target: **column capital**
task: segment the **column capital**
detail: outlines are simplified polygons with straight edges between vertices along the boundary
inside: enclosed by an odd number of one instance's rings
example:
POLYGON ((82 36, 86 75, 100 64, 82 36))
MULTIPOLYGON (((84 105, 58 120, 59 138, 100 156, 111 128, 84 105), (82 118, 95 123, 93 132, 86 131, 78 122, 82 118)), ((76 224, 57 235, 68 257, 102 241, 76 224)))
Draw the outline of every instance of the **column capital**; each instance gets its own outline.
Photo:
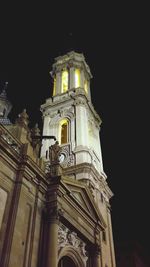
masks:
POLYGON ((47 221, 50 223, 57 223, 58 225, 60 218, 60 216, 64 215, 63 214, 63 213, 62 209, 61 209, 57 207, 51 207, 47 209, 47 214, 46 218, 47 216, 47 221))

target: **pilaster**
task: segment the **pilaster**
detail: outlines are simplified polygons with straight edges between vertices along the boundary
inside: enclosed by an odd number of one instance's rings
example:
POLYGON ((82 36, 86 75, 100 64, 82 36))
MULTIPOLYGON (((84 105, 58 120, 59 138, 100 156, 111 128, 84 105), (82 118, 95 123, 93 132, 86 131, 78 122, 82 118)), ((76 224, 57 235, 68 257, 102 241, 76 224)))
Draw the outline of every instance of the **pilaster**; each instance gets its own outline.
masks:
POLYGON ((75 69, 76 68, 72 67, 70 69, 70 89, 75 88, 75 69))
POLYGON ((46 267, 57 267, 58 261, 58 237, 59 219, 59 213, 57 209, 58 208, 53 208, 55 209, 48 210, 48 235, 47 252, 47 258, 46 267))
POLYGON ((61 71, 59 72, 57 72, 56 75, 56 94, 61 94, 61 71))
POLYGON ((101 259, 100 256, 101 258, 100 250, 101 252, 100 247, 101 246, 95 245, 92 250, 92 261, 93 265, 91 266, 96 267, 102 267, 101 263, 101 259))

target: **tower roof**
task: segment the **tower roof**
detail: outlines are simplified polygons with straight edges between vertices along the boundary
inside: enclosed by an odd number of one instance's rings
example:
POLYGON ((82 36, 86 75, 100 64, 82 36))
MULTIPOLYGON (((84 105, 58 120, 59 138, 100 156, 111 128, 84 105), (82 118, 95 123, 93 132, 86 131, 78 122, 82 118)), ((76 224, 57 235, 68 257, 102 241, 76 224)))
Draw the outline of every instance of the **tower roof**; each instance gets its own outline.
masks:
POLYGON ((64 68, 66 67, 70 68, 69 67, 73 66, 79 68, 83 68, 89 76, 89 78, 92 78, 92 75, 89 67, 85 60, 83 53, 78 53, 74 51, 71 51, 67 53, 66 54, 55 58, 55 63, 53 65, 53 69, 52 74, 59 69, 59 70, 64 68))

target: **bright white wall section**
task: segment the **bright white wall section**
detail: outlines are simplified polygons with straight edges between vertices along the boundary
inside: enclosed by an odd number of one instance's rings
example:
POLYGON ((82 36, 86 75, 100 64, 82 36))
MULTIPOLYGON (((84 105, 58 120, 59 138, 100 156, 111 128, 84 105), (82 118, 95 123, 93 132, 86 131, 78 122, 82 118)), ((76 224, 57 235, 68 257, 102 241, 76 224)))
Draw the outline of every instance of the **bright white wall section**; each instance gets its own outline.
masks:
MULTIPOLYGON (((90 89, 90 80, 92 77, 89 67, 86 62, 83 54, 76 53, 72 51, 63 56, 57 57, 53 65, 51 74, 55 82, 55 92, 52 98, 47 99, 45 104, 40 107, 43 114, 44 124, 43 131, 43 135, 54 135, 58 141, 60 138, 60 121, 67 118, 69 122, 69 136, 68 141, 75 158, 75 164, 79 164, 87 162, 93 165, 99 173, 103 172, 102 156, 99 133, 100 129, 101 120, 99 116, 96 112, 92 104, 90 89)), ((45 157, 46 153, 50 145, 54 143, 54 140, 43 140, 41 152, 41 156, 45 157)))

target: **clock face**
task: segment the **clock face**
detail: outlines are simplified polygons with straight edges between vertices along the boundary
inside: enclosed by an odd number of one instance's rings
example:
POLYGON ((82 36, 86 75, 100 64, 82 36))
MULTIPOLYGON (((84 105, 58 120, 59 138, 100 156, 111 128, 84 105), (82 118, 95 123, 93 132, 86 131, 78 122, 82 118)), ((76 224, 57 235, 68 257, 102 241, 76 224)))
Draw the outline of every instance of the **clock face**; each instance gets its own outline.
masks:
POLYGON ((62 163, 64 161, 65 157, 65 156, 62 152, 59 157, 59 162, 62 163))

